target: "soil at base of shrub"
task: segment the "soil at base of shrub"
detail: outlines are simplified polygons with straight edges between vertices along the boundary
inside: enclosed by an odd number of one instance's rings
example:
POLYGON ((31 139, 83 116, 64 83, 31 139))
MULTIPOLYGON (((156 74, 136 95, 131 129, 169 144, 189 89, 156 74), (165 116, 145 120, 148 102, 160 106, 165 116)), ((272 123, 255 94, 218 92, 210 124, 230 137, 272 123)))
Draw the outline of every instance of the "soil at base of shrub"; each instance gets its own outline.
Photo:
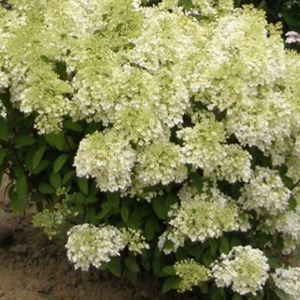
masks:
POLYGON ((25 216, 17 216, 12 214, 9 209, 7 202, 1 198, 0 203, 0 300, 103 300, 170 300, 170 297, 160 294, 158 286, 154 283, 152 279, 147 279, 144 275, 141 283, 134 288, 130 284, 112 276, 107 273, 94 270, 87 272, 75 271, 72 265, 67 261, 65 248, 57 241, 49 241, 45 235, 40 231, 32 227, 30 210, 25 216))

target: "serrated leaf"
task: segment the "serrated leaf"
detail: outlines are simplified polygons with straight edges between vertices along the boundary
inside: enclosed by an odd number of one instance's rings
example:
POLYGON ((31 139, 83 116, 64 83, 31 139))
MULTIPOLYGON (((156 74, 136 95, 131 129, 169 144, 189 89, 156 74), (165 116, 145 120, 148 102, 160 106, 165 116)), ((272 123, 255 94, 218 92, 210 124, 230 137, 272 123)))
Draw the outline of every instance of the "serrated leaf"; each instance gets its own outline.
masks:
POLYGON ((86 178, 79 178, 78 181, 78 186, 80 190, 83 194, 88 195, 88 182, 86 178))
POLYGON ((32 166, 33 169, 36 169, 40 162, 43 156, 46 151, 47 148, 44 146, 40 148, 35 152, 35 153, 33 157, 32 166))
POLYGON ((66 162, 68 158, 68 155, 64 154, 63 154, 59 156, 55 161, 53 165, 53 172, 55 173, 59 172, 66 162))
POLYGON ((279 289, 274 289, 274 291, 278 297, 282 300, 288 300, 290 299, 288 295, 283 291, 279 289))
POLYGON ((55 191, 51 185, 47 183, 41 183, 38 188, 39 191, 43 194, 51 194, 55 193, 55 191))
POLYGON ((124 203, 121 208, 121 214, 122 220, 126 223, 128 221, 129 215, 129 210, 128 208, 124 203))
POLYGON ((128 269, 133 272, 139 272, 140 270, 140 268, 136 261, 131 257, 127 257, 125 260, 125 264, 128 269))
POLYGON ((61 188, 62 183, 62 179, 60 174, 59 173, 55 173, 51 172, 50 177, 50 182, 53 188, 57 190, 57 189, 61 188))
POLYGON ((175 289, 175 290, 179 288, 180 283, 180 279, 176 277, 168 277, 164 282, 163 286, 162 287, 162 292, 165 293, 173 289, 175 289))

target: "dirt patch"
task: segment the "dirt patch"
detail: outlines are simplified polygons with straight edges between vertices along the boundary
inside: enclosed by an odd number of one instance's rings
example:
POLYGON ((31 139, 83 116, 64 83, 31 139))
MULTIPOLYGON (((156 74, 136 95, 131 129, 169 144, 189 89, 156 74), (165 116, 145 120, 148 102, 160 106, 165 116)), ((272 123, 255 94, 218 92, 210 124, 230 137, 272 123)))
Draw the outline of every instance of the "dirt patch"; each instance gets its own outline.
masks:
POLYGON ((5 200, 0 201, 0 233, 6 230, 7 236, 5 240, 0 246, 0 300, 103 300, 170 300, 170 298, 159 293, 159 288, 152 279, 148 279, 143 276, 142 282, 134 288, 128 283, 107 273, 95 270, 88 272, 75 271, 73 267, 67 260, 64 246, 57 241, 49 241, 45 235, 40 231, 32 227, 31 222, 31 212, 24 216, 17 216, 12 214, 5 200))

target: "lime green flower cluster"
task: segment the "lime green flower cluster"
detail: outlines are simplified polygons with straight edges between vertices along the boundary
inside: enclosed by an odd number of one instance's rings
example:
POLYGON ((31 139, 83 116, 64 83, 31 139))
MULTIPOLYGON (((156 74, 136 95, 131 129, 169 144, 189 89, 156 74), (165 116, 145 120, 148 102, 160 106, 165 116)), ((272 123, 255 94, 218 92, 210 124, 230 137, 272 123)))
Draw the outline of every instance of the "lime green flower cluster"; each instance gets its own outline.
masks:
POLYGON ((192 289, 193 286, 199 286, 203 283, 209 280, 211 276, 209 269, 201 265, 195 261, 191 259, 187 259, 176 263, 174 266, 175 271, 177 276, 181 279, 179 287, 179 292, 184 292, 192 289))

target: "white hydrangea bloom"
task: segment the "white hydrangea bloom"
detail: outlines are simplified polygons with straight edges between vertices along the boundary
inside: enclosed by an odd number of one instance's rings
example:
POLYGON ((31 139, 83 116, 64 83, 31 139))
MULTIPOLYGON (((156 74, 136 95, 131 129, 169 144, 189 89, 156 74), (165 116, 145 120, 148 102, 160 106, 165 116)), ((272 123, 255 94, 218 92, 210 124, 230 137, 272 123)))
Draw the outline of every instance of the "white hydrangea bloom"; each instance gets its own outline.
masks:
POLYGON ((148 249, 149 247, 145 242, 145 238, 141 236, 141 233, 135 230, 129 229, 130 230, 122 229, 120 230, 112 226, 104 225, 98 227, 88 224, 84 224, 73 227, 68 233, 68 240, 66 247, 68 250, 67 254, 70 261, 74 264, 76 269, 80 268, 86 272, 91 266, 98 268, 104 263, 108 263, 112 257, 120 256, 120 252, 128 245, 129 250, 136 254, 140 254, 143 249, 148 249))
POLYGON ((276 269, 276 273, 272 275, 273 278, 276 286, 287 294, 291 300, 296 300, 300 299, 300 268, 298 267, 289 267, 286 269, 284 268, 276 269))
POLYGON ((249 183, 245 185, 242 191, 242 195, 239 200, 239 202, 245 210, 256 210, 257 213, 261 213, 264 211, 268 212, 271 215, 276 215, 281 212, 283 212, 288 208, 289 200, 291 194, 289 190, 284 185, 278 173, 268 168, 256 167, 254 174, 249 183))
POLYGON ((135 159, 135 153, 127 141, 121 138, 114 131, 110 131, 104 134, 97 132, 87 137, 81 141, 79 147, 74 163, 79 177, 91 177, 96 178, 99 188, 103 191, 108 191, 112 192, 125 189, 131 185, 131 172, 135 159))
POLYGON ((103 226, 98 228, 89 224, 84 224, 73 227, 68 233, 68 241, 66 245, 68 258, 74 264, 76 269, 80 268, 85 271, 89 269, 91 265, 98 268, 104 263, 110 262, 111 257, 119 256, 121 251, 125 248, 126 244, 124 242, 122 232, 112 226, 103 226))
POLYGON ((184 143, 182 148, 183 162, 186 164, 190 164, 194 166, 210 173, 214 171, 220 162, 225 158, 226 154, 221 144, 225 142, 225 132, 222 123, 216 121, 212 114, 203 114, 201 117, 201 122, 197 124, 192 128, 186 128, 181 130, 177 133, 179 138, 183 139, 184 143))
POLYGON ((187 177, 187 168, 181 163, 180 154, 180 147, 172 143, 168 142, 160 142, 151 145, 143 151, 138 154, 137 160, 138 164, 135 170, 137 174, 137 178, 144 186, 155 185, 160 183, 166 185, 171 182, 175 182, 179 183, 184 181, 187 177))
POLYGON ((193 6, 194 4, 195 9, 198 9, 201 15, 208 17, 216 17, 223 13, 228 13, 233 10, 234 1, 230 0, 192 0, 193 6))
POLYGON ((239 246, 233 248, 228 255, 222 254, 219 260, 212 265, 212 276, 216 281, 217 286, 221 288, 227 287, 231 287, 233 291, 243 295, 250 293, 255 294, 264 287, 263 286, 268 278, 269 265, 267 263, 267 258, 262 251, 258 249, 254 249, 250 246, 243 247, 239 246))
POLYGON ((224 179, 231 183, 235 183, 237 181, 241 181, 248 182, 252 176, 251 163, 251 156, 248 152, 243 150, 240 146, 236 145, 225 145, 224 147, 225 157, 219 162, 219 166, 214 171, 212 174, 207 175, 214 176, 219 179, 224 179))
POLYGON ((182 201, 180 205, 174 205, 168 213, 170 220, 168 223, 169 227, 165 233, 160 237, 159 246, 166 254, 177 250, 178 246, 183 246, 186 239, 188 239, 194 242, 203 242, 209 238, 218 238, 225 232, 235 231, 238 230, 245 231, 249 229, 249 224, 246 216, 242 217, 241 213, 233 201, 224 195, 216 188, 210 188, 206 187, 201 195, 196 195, 192 198, 182 201), (170 241, 173 245, 172 247, 166 246, 167 241, 170 241))
POLYGON ((290 31, 286 33, 286 38, 287 36, 286 43, 290 44, 295 43, 300 43, 300 33, 294 31, 290 31))
POLYGON ((128 250, 133 253, 136 254, 142 254, 142 251, 145 249, 149 249, 149 245, 145 242, 145 237, 143 236, 142 235, 141 231, 136 230, 131 228, 128 228, 126 231, 124 228, 123 233, 123 240, 128 247, 128 250))
POLYGON ((175 263, 174 268, 177 276, 179 276, 181 280, 179 287, 179 292, 183 292, 191 290, 193 286, 197 286, 202 285, 200 284, 209 280, 211 275, 210 270, 191 259, 185 259, 187 260, 180 261, 175 263))
POLYGON ((6 113, 6 109, 0 100, 0 117, 5 118, 6 118, 7 112, 6 113))

